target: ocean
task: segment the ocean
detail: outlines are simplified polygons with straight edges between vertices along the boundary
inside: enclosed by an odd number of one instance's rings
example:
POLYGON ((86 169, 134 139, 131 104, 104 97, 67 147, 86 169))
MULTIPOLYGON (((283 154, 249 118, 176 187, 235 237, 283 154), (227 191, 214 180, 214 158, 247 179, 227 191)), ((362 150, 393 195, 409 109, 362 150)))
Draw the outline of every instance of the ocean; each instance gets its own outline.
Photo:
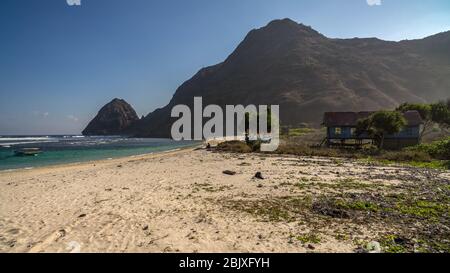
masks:
POLYGON ((39 167, 53 165, 72 163, 137 155, 160 152, 197 145, 200 142, 186 141, 175 141, 168 139, 130 138, 115 136, 95 136, 89 137, 73 135, 67 135, 65 136, 0 136, 0 170, 4 170, 39 167), (15 151, 24 148, 39 148, 43 151, 39 155, 33 156, 16 156, 15 151))

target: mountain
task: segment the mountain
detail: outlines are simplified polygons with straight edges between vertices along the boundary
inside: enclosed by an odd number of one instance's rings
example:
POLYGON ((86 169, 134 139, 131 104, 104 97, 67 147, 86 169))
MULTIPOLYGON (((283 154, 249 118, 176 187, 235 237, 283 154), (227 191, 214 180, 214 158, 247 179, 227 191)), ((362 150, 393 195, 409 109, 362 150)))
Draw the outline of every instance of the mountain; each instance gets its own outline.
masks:
POLYGON ((94 119, 93 119, 82 133, 84 135, 129 135, 133 134, 130 130, 131 127, 136 124, 139 119, 134 109, 124 100, 116 98, 102 108, 94 119))
POLYGON ((180 103, 192 107, 194 95, 203 97, 203 104, 232 105, 265 104, 270 105, 279 104, 281 125, 296 125, 303 122, 320 125, 324 112, 335 111, 370 111, 382 109, 391 109, 404 102, 430 102, 450 97, 450 32, 442 33, 420 40, 394 42, 381 40, 374 38, 335 39, 326 37, 310 27, 295 22, 289 19, 273 21, 263 28, 252 30, 224 62, 204 68, 178 88, 168 105, 151 113, 137 123, 132 129, 136 136, 157 137, 170 137, 170 128, 175 119, 170 118, 171 108, 180 103))

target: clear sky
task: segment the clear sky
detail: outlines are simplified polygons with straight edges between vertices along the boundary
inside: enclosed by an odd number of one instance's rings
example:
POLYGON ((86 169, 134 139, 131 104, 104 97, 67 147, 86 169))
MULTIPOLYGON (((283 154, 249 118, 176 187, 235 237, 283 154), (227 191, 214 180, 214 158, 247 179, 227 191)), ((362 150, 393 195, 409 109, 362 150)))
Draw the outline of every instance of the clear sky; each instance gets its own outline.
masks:
POLYGON ((420 38, 450 29, 450 1, 444 0, 180 0, 81 0, 81 6, 69 6, 65 0, 0 0, 0 134, 78 134, 101 107, 115 97, 126 99, 141 116, 167 104, 178 86, 195 74, 200 68, 221 62, 228 56, 251 29, 261 27, 274 19, 289 18, 310 26, 329 37, 343 38, 362 37, 376 37, 388 40, 396 40, 420 38))

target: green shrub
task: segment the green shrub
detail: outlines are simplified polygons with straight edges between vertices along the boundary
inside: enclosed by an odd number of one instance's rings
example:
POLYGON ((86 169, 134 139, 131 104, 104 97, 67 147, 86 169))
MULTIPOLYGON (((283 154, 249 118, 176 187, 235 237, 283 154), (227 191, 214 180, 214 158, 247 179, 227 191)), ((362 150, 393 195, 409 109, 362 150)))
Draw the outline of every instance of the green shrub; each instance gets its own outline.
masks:
POLYGON ((375 145, 366 145, 368 146, 364 146, 360 151, 360 153, 366 156, 377 156, 381 154, 383 152, 375 145))
POLYGON ((434 158, 445 160, 450 160, 450 137, 446 137, 448 138, 442 140, 433 142, 429 144, 423 144, 413 147, 407 149, 407 150, 412 151, 418 151, 427 153, 434 158))
POLYGON ((314 129, 306 128, 295 128, 293 129, 289 129, 289 131, 288 135, 291 137, 301 136, 307 134, 311 133, 315 131, 314 129))
POLYGON ((432 161, 432 160, 431 156, 427 153, 422 151, 404 150, 400 150, 402 151, 397 151, 387 152, 382 154, 378 156, 378 159, 385 160, 400 162, 409 162, 413 161, 418 162, 428 162, 432 161))
POLYGON ((244 142, 240 141, 229 141, 221 143, 217 146, 217 150, 222 151, 230 152, 243 153, 250 153, 252 152, 252 148, 244 142))
POLYGON ((343 150, 328 148, 312 148, 308 146, 300 144, 287 143, 289 144, 281 144, 275 152, 275 153, 280 154, 288 154, 302 156, 307 156, 330 157, 339 157, 354 158, 358 158, 358 154, 354 153, 354 152, 342 149, 343 150))
POLYGON ((257 141, 248 141, 250 142, 246 145, 248 145, 252 151, 253 152, 260 152, 261 144, 262 142, 259 140, 255 140, 257 141))

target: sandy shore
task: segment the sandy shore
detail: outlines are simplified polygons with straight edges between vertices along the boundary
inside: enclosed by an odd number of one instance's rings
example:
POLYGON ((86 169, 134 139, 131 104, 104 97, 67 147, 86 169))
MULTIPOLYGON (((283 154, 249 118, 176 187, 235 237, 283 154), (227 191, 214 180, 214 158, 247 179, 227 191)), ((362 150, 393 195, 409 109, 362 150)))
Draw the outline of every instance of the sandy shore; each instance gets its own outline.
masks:
MULTIPOLYGON (((279 156, 238 155, 189 149, 166 153, 60 166, 0 173, 0 252, 213 252, 355 252, 358 240, 370 240, 387 227, 372 225, 368 226, 338 221, 325 225, 321 222, 316 225, 305 220, 285 221, 271 221, 247 211, 237 204, 244 202, 264 201, 292 196, 313 195, 321 189, 304 189, 292 186, 293 182, 308 179, 333 183, 349 177, 384 186, 395 186, 407 180, 396 178, 410 173, 409 168, 377 167, 351 162, 326 159, 279 156), (321 231, 321 239, 308 243, 301 239, 302 234, 308 234, 312 229, 321 231), (339 238, 337 230, 346 230, 349 238, 339 238), (252 178, 258 170, 266 178, 262 180, 252 178), (235 175, 222 174, 224 170, 233 170, 235 175)), ((437 174, 442 179, 450 179, 448 171, 437 174)))

